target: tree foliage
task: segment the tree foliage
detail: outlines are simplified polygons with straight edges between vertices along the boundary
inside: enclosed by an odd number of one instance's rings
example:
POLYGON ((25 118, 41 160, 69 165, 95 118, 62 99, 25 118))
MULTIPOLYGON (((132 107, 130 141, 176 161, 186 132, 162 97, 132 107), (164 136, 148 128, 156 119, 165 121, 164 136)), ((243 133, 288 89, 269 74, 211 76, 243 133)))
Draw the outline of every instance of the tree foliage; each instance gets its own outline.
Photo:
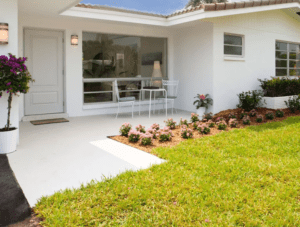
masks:
POLYGON ((228 1, 225 0, 189 0, 189 1, 186 6, 186 8, 191 7, 189 6, 193 7, 197 6, 201 4, 215 3, 226 2, 228 1))

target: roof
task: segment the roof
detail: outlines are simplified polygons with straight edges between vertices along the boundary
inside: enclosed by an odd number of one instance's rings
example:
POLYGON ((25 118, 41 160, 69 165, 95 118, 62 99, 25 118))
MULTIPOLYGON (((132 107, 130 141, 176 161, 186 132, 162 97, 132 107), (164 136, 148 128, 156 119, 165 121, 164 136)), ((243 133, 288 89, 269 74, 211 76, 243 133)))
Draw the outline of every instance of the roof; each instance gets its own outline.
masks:
POLYGON ((219 11, 236 9, 247 8, 264 6, 281 4, 294 3, 300 3, 300 0, 263 0, 259 1, 254 1, 232 2, 220 3, 204 4, 200 4, 194 7, 189 7, 185 9, 179 10, 169 15, 164 15, 152 13, 136 11, 134 10, 129 10, 120 8, 104 6, 99 5, 83 4, 78 4, 76 7, 88 8, 93 9, 100 9, 105 10, 122 12, 129 13, 144 15, 153 16, 164 18, 168 18, 200 10, 209 11, 219 11))

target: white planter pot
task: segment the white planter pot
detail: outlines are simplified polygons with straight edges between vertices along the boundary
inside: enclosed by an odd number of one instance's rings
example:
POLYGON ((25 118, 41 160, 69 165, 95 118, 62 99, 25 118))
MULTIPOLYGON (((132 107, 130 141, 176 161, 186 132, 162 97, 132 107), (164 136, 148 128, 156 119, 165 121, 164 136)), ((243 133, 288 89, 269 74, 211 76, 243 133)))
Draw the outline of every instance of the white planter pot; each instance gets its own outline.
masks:
POLYGON ((204 113, 205 115, 206 108, 204 107, 199 107, 201 108, 197 109, 196 113, 199 115, 199 119, 202 120, 203 118, 204 113))
POLYGON ((0 133, 0 154, 7 154, 16 151, 17 143, 18 129, 15 129, 11 131, 1 132, 0 133))
POLYGON ((286 103, 285 105, 285 101, 288 101, 290 97, 291 98, 294 96, 283 96, 281 97, 263 97, 264 101, 265 99, 264 107, 271 109, 282 109, 287 108, 286 103))

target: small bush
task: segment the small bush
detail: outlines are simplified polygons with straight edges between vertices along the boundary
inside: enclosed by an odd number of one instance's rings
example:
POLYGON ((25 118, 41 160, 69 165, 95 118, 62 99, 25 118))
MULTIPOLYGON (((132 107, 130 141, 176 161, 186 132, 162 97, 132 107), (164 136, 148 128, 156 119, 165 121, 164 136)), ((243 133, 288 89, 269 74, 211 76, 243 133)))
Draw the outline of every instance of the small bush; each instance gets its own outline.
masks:
POLYGON ((149 127, 156 130, 156 131, 160 129, 160 128, 159 124, 153 123, 155 124, 153 124, 149 127))
POLYGON ((203 119, 209 120, 213 118, 213 114, 210 112, 211 113, 207 113, 203 115, 203 119))
POLYGON ((256 122, 261 123, 263 120, 263 116, 261 115, 257 115, 256 122))
POLYGON ((263 93, 262 91, 254 90, 253 91, 245 92, 238 94, 239 99, 239 103, 236 107, 241 108, 247 111, 249 111, 253 109, 257 109, 257 108, 262 106, 262 101, 263 93))
POLYGON ((200 122, 198 120, 196 123, 195 121, 192 125, 194 130, 196 130, 198 126, 198 125, 200 122))
POLYGON ((147 133, 151 134, 153 139, 157 139, 159 136, 158 130, 157 130, 153 128, 148 128, 150 129, 147 129, 146 133, 147 133))
POLYGON ((160 130, 159 131, 160 135, 159 138, 160 141, 170 141, 172 137, 173 136, 174 136, 172 132, 169 127, 166 127, 160 130))
POLYGON ((130 142, 137 142, 141 139, 140 138, 141 133, 139 131, 131 129, 128 134, 128 138, 130 142))
POLYGON ((127 137, 130 130, 131 130, 132 126, 130 123, 123 123, 121 127, 120 128, 120 132, 122 136, 126 136, 127 137))
POLYGON ((146 146, 147 145, 152 145, 153 141, 153 135, 149 133, 146 132, 146 133, 141 134, 140 137, 141 144, 146 146))
POLYGON ((254 109, 252 109, 249 113, 250 118, 251 117, 255 117, 257 115, 257 111, 254 109))
POLYGON ((193 131, 185 125, 182 125, 181 130, 181 137, 185 139, 188 139, 193 137, 193 131))
POLYGON ((280 118, 284 116, 284 112, 281 110, 277 110, 275 114, 277 118, 278 116, 280 118))
POLYGON ((216 120, 216 122, 224 121, 226 120, 222 117, 218 117, 216 120))
POLYGON ((143 126, 139 124, 139 125, 135 127, 137 131, 142 132, 140 133, 145 133, 146 132, 145 127, 146 126, 143 126))
POLYGON ((171 129, 175 129, 176 123, 177 122, 172 120, 174 119, 170 118, 166 121, 165 122, 167 127, 169 127, 171 129))
POLYGON ((236 119, 237 118, 237 114, 232 112, 228 115, 229 120, 230 119, 236 119))
POLYGON ((199 121, 199 115, 198 114, 192 113, 191 116, 191 122, 193 123, 199 121))
POLYGON ((220 121, 216 123, 218 127, 219 130, 225 130, 227 127, 227 123, 223 120, 221 121, 220 121))
POLYGON ((243 124, 246 125, 250 125, 251 121, 249 117, 250 116, 245 116, 242 120, 243 124))
POLYGON ((180 126, 184 125, 189 126, 188 123, 188 121, 186 119, 180 118, 180 123, 179 124, 180 126))
POLYGON ((238 124, 238 123, 237 119, 233 118, 231 118, 228 123, 231 128, 236 128, 238 124))
POLYGON ((266 119, 271 120, 275 119, 273 118, 275 117, 273 112, 272 111, 268 111, 265 116, 266 118, 266 119))
POLYGON ((199 124, 197 130, 202 134, 209 134, 210 133, 210 129, 208 124, 206 123, 202 124, 199 124))
POLYGON ((207 123, 209 126, 211 128, 215 126, 215 123, 211 120, 210 119, 207 123))
POLYGON ((260 86, 263 90, 264 94, 264 96, 271 97, 290 96, 294 95, 298 95, 300 90, 300 78, 291 79, 289 78, 274 78, 270 79, 264 79, 266 80, 257 79, 259 80, 261 84, 260 86))
POLYGON ((293 98, 289 98, 289 100, 287 101, 285 101, 286 106, 287 106, 292 113, 294 113, 297 111, 295 110, 300 110, 300 95, 296 96, 293 96, 293 98))
POLYGON ((240 119, 242 119, 246 116, 248 116, 248 113, 244 112, 243 111, 240 115, 240 119))

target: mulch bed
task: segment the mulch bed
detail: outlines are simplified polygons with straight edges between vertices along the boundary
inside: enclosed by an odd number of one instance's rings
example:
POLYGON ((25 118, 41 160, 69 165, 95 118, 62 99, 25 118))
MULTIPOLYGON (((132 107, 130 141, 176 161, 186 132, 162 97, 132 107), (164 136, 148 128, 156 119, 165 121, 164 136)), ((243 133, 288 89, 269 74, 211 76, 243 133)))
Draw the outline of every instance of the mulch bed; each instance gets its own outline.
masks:
POLYGON ((32 213, 30 217, 25 220, 21 222, 16 223, 8 226, 6 227, 42 227, 42 225, 38 224, 44 219, 37 217, 37 216, 34 212, 34 210, 32 210, 32 213))
MULTIPOLYGON (((180 126, 176 126, 176 128, 172 130, 174 137, 172 137, 171 141, 161 142, 158 140, 154 140, 153 145, 148 145, 146 146, 142 145, 138 142, 135 143, 128 140, 128 137, 120 136, 109 137, 114 140, 128 145, 152 154, 153 154, 152 149, 159 147, 173 147, 181 142, 186 140, 181 137, 180 130, 180 126)), ((280 118, 275 117, 273 120, 266 120, 265 115, 268 111, 272 111, 275 115, 276 110, 264 108, 257 108, 257 115, 263 115, 264 119, 262 123, 256 123, 256 117, 250 117, 251 121, 250 126, 256 125, 260 125, 269 122, 273 122, 282 121, 287 118, 293 116, 300 116, 300 112, 298 111, 295 113, 291 113, 289 109, 281 109, 284 113, 284 117, 280 118)), ((236 128, 244 128, 250 125, 243 125, 242 120, 238 118, 243 111, 243 109, 239 108, 237 109, 231 109, 224 111, 222 111, 214 115, 212 120, 215 121, 219 117, 225 118, 227 123, 229 119, 228 116, 231 112, 237 114, 239 124, 236 128)), ((222 130, 218 130, 216 126, 211 128, 211 132, 207 135, 203 135, 196 130, 193 131, 193 138, 195 139, 213 135, 223 132, 222 130)), ((229 131, 235 129, 228 126, 225 131, 229 131)), ((189 128, 193 129, 191 123, 189 128)), ((189 120, 191 119, 186 119, 189 120)))

